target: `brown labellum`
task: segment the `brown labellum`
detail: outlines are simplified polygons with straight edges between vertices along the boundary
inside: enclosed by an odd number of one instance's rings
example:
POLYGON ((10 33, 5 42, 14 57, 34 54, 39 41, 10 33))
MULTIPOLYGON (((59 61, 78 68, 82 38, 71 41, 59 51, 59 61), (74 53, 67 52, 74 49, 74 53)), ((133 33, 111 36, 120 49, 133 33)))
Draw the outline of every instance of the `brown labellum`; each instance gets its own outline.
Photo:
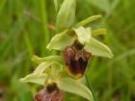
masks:
POLYGON ((57 88, 55 84, 51 84, 53 85, 48 85, 47 88, 45 88, 41 90, 37 93, 35 97, 35 101, 64 101, 64 93, 60 90, 57 88))
POLYGON ((67 47, 64 51, 64 56, 65 62, 68 68, 69 73, 78 78, 82 77, 84 74, 89 60, 91 56, 91 54, 84 50, 83 45, 82 46, 79 42, 75 42, 72 46, 67 47))

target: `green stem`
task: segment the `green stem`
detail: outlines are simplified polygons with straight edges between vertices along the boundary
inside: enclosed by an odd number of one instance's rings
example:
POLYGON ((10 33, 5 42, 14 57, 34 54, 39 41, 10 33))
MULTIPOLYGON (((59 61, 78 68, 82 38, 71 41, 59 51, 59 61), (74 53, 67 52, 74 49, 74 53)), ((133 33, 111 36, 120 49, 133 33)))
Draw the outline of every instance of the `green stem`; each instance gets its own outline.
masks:
POLYGON ((88 87, 91 91, 92 92, 94 101, 96 101, 96 97, 94 93, 94 90, 91 88, 93 88, 91 83, 89 82, 87 74, 85 77, 88 87))
POLYGON ((47 51, 46 48, 45 48, 49 41, 50 35, 49 37, 48 23, 48 19, 46 7, 46 0, 39 0, 40 6, 39 4, 40 8, 40 16, 42 23, 42 25, 44 33, 44 40, 41 51, 43 52, 40 54, 44 55, 44 52, 47 51))

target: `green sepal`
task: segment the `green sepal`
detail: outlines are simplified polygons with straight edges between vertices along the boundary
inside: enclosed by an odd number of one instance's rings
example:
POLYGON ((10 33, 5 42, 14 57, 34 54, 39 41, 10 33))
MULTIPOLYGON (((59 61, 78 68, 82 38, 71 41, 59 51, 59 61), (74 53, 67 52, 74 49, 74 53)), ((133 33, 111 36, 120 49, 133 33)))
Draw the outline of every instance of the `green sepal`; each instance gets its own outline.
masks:
POLYGON ((25 77, 19 80, 22 82, 28 83, 32 83, 40 85, 45 85, 45 83, 47 79, 48 75, 47 77, 47 74, 38 74, 32 73, 30 74, 25 77))
POLYGON ((55 35, 51 40, 47 46, 48 49, 50 50, 54 49, 55 50, 61 50, 59 51, 66 49, 64 48, 70 45, 74 42, 75 38, 75 37, 69 34, 67 30, 66 30, 60 33, 55 35))
POLYGON ((62 5, 59 11, 57 16, 56 23, 58 29, 63 29, 72 27, 75 21, 75 17, 76 7, 76 0, 64 0, 62 5))
POLYGON ((57 83, 58 87, 62 90, 66 92, 78 95, 83 97, 90 101, 94 101, 92 93, 87 87, 88 86, 86 86, 79 81, 77 80, 72 79, 68 77, 64 77, 66 78, 63 78, 59 81, 57 83))
POLYGON ((38 64, 42 63, 43 62, 51 62, 49 61, 53 62, 51 61, 57 62, 61 64, 64 64, 63 58, 62 57, 57 55, 53 55, 45 57, 39 57, 35 55, 32 56, 32 61, 38 64))
POLYGON ((89 52, 93 54, 92 55, 105 57, 112 58, 113 56, 113 55, 109 47, 99 41, 94 38, 90 37, 92 38, 89 40, 90 41, 86 43, 84 49, 89 52))

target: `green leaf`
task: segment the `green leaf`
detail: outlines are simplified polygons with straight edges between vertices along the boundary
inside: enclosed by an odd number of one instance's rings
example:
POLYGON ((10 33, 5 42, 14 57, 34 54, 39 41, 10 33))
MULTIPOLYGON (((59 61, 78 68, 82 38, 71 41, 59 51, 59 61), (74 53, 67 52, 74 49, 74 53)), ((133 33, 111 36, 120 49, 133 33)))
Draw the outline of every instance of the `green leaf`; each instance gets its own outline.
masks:
POLYGON ((56 24, 57 22, 57 27, 61 29, 68 28, 70 28, 74 23, 75 19, 76 5, 76 0, 64 0, 64 1, 58 13, 57 17, 56 21, 57 19, 56 24))
POLYGON ((70 78, 65 78, 61 79, 59 82, 58 80, 58 84, 57 82, 59 88, 64 91, 67 92, 71 93, 76 94, 85 98, 89 100, 90 101, 94 101, 93 98, 92 92, 83 84, 80 84, 82 83, 78 81, 70 78))
POLYGON ((39 74, 34 73, 30 74, 25 77, 19 80, 22 82, 29 83, 33 83, 41 85, 44 85, 47 79, 47 74, 39 74))
POLYGON ((58 50, 64 50, 65 48, 66 47, 70 45, 74 42, 75 38, 76 37, 71 36, 66 32, 68 31, 64 31, 64 32, 57 34, 53 37, 47 46, 48 49, 51 50, 53 49, 58 50))
POLYGON ((111 51, 108 47, 109 46, 107 46, 99 41, 93 38, 91 38, 89 42, 85 44, 85 47, 84 48, 89 52, 93 54, 93 55, 106 57, 111 58, 113 57, 113 55, 111 51))
POLYGON ((87 42, 89 42, 91 36, 89 32, 90 31, 91 33, 90 29, 85 29, 85 28, 81 26, 82 27, 80 27, 76 29, 74 29, 75 32, 77 36, 80 43, 85 44, 87 42))
POLYGON ((102 17, 101 15, 93 15, 95 16, 91 16, 83 20, 76 25, 76 27, 78 27, 83 26, 92 22, 102 17))

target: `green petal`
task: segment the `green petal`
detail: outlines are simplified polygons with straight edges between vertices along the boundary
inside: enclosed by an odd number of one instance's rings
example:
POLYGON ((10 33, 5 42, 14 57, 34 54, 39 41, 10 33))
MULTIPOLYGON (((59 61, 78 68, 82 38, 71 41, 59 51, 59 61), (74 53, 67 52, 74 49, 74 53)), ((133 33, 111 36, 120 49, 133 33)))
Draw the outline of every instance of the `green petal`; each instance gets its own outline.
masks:
POLYGON ((70 45, 74 42, 75 38, 74 36, 70 36, 67 32, 68 31, 64 31, 64 32, 57 34, 52 38, 47 47, 49 50, 53 50, 51 49, 58 50, 64 50, 65 48, 66 47, 70 45))
POLYGON ((93 98, 92 92, 83 84, 80 84, 82 83, 78 81, 70 78, 64 78, 57 83, 59 88, 64 91, 67 92, 71 93, 76 94, 85 98, 89 100, 90 101, 94 101, 93 98))
POLYGON ((81 27, 74 29, 75 32, 77 36, 79 41, 81 44, 85 44, 87 41, 88 43, 91 37, 90 31, 91 33, 90 28, 86 29, 85 28, 81 26, 81 27))
POLYGON ((106 35, 107 34, 107 30, 104 28, 100 28, 93 30, 92 33, 93 36, 106 35))
POLYGON ((85 48, 84 46, 85 50, 86 50, 94 55, 99 56, 101 56, 111 58, 113 57, 113 55, 111 51, 108 46, 107 46, 99 41, 93 38, 91 38, 89 42, 85 44, 85 48))
POLYGON ((90 23, 102 17, 101 15, 93 15, 95 16, 91 16, 83 20, 76 25, 76 27, 85 26, 85 25, 90 23))

